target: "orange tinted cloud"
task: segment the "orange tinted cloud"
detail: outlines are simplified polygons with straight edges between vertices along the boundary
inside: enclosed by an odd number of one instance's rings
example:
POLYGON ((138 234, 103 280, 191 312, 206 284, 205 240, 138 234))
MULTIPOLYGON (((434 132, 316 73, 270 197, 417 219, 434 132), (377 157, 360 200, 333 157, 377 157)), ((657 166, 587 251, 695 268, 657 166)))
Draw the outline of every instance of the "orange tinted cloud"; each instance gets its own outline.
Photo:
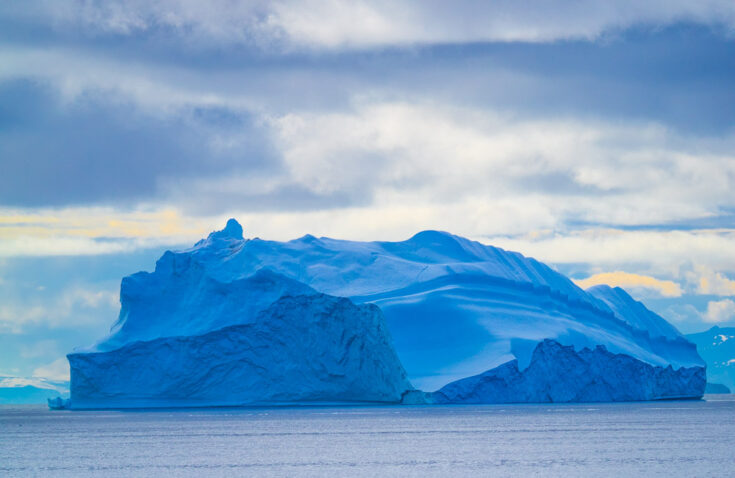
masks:
POLYGON ((644 288, 654 290, 666 297, 680 297, 682 294, 682 289, 677 283, 667 280, 660 280, 653 277, 620 271, 595 274, 589 278, 573 281, 579 286, 583 288, 604 284, 614 287, 631 288, 644 288))

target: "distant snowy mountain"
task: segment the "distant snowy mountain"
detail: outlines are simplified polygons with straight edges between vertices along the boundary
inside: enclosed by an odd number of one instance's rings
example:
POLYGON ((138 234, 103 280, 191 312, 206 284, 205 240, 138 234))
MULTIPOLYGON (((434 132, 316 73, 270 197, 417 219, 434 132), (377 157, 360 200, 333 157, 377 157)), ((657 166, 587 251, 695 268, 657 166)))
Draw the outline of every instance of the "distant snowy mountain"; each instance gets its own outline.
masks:
POLYGON ((0 376, 0 404, 45 404, 47 399, 60 396, 69 397, 69 382, 50 381, 42 378, 27 378, 0 376))
POLYGON ((716 383, 712 383, 708 382, 705 388, 705 394, 728 394, 732 393, 730 389, 726 386, 722 384, 716 383))
POLYGON ((427 401, 467 401, 464 393, 444 394, 448 389, 473 388, 471 401, 633 400, 701 396, 705 385, 703 362, 694 348, 675 328, 619 289, 595 288, 587 292, 537 260, 442 232, 424 231, 403 242, 357 242, 307 236, 287 242, 244 239, 240 225, 231 219, 224 228, 187 250, 164 253, 153 273, 140 272, 122 280, 120 316, 110 335, 95 346, 70 355, 73 406, 156 402, 175 396, 181 404, 195 396, 199 403, 258 403, 343 400, 396 401, 412 387, 445 395, 425 394, 427 401), (541 394, 543 370, 552 371, 547 377, 583 373, 587 380, 566 383, 565 394, 541 394), (485 386, 472 386, 472 376, 509 381, 512 368, 516 383, 503 395, 485 386), (340 326, 325 329, 315 317, 327 316, 340 326), (225 393, 241 382, 245 383, 233 397, 225 393), (297 337, 309 337, 305 345, 297 337), (227 346, 209 347, 221 341, 227 346))
POLYGON ((686 335, 687 339, 695 343, 700 354, 707 364, 707 381, 714 384, 720 384, 726 386, 730 391, 735 392, 735 327, 725 328, 715 326, 708 330, 700 333, 686 335))

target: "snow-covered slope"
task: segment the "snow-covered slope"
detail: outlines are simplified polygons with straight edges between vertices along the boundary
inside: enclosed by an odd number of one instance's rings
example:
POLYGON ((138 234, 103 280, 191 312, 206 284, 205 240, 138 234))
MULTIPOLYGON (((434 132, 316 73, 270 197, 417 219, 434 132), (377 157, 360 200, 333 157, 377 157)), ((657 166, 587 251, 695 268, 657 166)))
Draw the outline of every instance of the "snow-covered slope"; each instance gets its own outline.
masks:
MULTIPOLYGON (((628 316, 626 311, 616 313, 606 302, 579 288, 567 278, 534 259, 443 232, 424 231, 403 242, 357 242, 307 236, 287 242, 233 239, 223 247, 211 237, 191 249, 174 254, 197 261, 217 280, 230 280, 247 277, 264 267, 329 294, 349 297, 355 302, 376 304, 383 310, 399 356, 415 387, 429 391, 436 390, 452 381, 481 373, 516 358, 522 370, 528 365, 535 346, 545 339, 553 339, 564 345, 573 345, 578 350, 604 345, 611 353, 627 355, 654 366, 701 367, 703 363, 692 346, 672 327, 643 320, 645 313, 635 307, 629 307, 637 314, 628 316)), ((234 220, 226 229, 241 230, 234 220)))
POLYGON ((688 339, 696 344, 699 353, 707 364, 707 381, 716 384, 723 384, 735 393, 735 327, 728 328, 715 326, 708 330, 700 333, 686 335, 688 339))
MULTIPOLYGON (((588 381, 627 391, 597 399, 644 399, 671 396, 702 396, 705 370, 694 346, 663 320, 619 290, 599 288, 588 293, 546 265, 530 258, 439 231, 424 231, 403 242, 357 242, 307 236, 287 242, 244 239, 241 225, 231 219, 225 228, 187 250, 165 253, 152 273, 138 273, 124 279, 121 288, 122 310, 110 336, 91 348, 69 356, 72 370, 72 406, 98 406, 98 398, 109 404, 157 404, 172 399, 178 403, 265 403, 303 401, 397 401, 409 388, 404 367, 413 386, 428 392, 452 389, 460 379, 466 390, 472 379, 515 367, 527 392, 503 400, 524 401, 538 398, 543 383, 534 381, 535 370, 551 370, 561 376, 580 372, 563 368, 584 361, 588 381), (562 353, 537 353, 546 340, 561 347, 562 353), (327 311, 339 310, 327 328, 313 317, 324 317, 327 311), (388 329, 382 323, 381 309, 388 329)), ((446 401, 463 401, 464 393, 443 394, 446 401)), ((479 401, 491 402, 499 395, 485 391, 479 401)), ((582 392, 570 396, 591 398, 582 392)))
POLYGON ((587 289, 588 293, 604 302, 614 312, 615 316, 621 320, 626 322, 635 328, 648 331, 649 334, 654 337, 664 337, 673 340, 678 340, 681 336, 680 332, 672 325, 660 316, 648 309, 640 302, 633 299, 626 291, 619 287, 612 287, 605 285, 598 285, 587 289))

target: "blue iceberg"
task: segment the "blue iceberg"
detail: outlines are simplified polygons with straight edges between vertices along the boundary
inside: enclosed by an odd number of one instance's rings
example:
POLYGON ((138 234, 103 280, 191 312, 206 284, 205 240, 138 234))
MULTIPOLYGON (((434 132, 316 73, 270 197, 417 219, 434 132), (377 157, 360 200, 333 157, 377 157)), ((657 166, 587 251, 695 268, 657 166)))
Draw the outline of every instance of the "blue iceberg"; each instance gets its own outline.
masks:
POLYGON ((307 236, 286 242, 245 239, 240 225, 231 219, 224 228, 186 250, 164 253, 152 273, 141 272, 122 279, 120 315, 109 336, 90 348, 70 354, 72 408, 315 403, 472 403, 621 400, 701 397, 705 386, 705 367, 695 348, 675 328, 620 289, 597 287, 585 292, 567 278, 534 259, 442 232, 424 231, 403 242, 357 242, 307 236))
POLYGON ((529 366, 524 370, 519 369, 517 360, 512 361, 477 376, 465 378, 451 383, 426 397, 426 403, 492 403, 597 402, 653 400, 691 398, 693 390, 701 390, 705 384, 699 368, 694 367, 675 370, 671 365, 664 367, 651 365, 623 354, 611 354, 602 344, 591 350, 586 348, 576 352, 573 346, 564 346, 555 341, 546 339, 534 349, 529 366))

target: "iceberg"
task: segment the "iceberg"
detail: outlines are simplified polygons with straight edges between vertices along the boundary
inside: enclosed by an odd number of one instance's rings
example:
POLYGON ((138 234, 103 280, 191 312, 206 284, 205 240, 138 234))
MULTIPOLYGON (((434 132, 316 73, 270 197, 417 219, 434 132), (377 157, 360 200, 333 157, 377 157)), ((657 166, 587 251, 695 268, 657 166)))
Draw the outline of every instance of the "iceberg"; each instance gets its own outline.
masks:
POLYGON ((225 227, 188 249, 164 253, 153 272, 138 272, 121 281, 121 312, 108 337, 91 347, 70 353, 72 408, 322 403, 495 403, 499 402, 633 400, 703 396, 705 367, 695 348, 675 328, 620 289, 599 287, 584 291, 566 277, 534 259, 440 231, 424 231, 402 242, 358 242, 306 236, 286 242, 244 238, 242 227, 232 218, 225 227))
POLYGON ((347 403, 397 403, 411 386, 394 350, 380 308, 370 304, 356 305, 348 299, 321 294, 304 285, 266 270, 260 271, 250 277, 225 283, 211 279, 196 262, 167 254, 158 262, 155 272, 135 274, 123 281, 121 291, 122 311, 110 337, 91 348, 68 354, 71 372, 71 409, 104 408, 224 406, 347 403))
POLYGON ((731 391, 735 390, 735 327, 723 327, 715 326, 708 330, 698 333, 686 335, 687 339, 696 344, 699 353, 706 362, 707 366, 707 381, 712 385, 720 385, 714 388, 721 391, 711 393, 725 393, 723 387, 731 391))
POLYGON ((347 299, 318 294, 281 297, 257 315, 252 322, 228 326, 197 335, 173 336, 129 343, 111 351, 70 354, 72 393, 72 408, 184 407, 205 406, 271 405, 378 402, 397 403, 411 386, 390 342, 382 316, 377 307, 368 305, 357 306, 347 299))
POLYGON ((521 371, 516 360, 509 362, 482 374, 453 382, 427 397, 427 403, 449 403, 588 402, 633 401, 692 398, 692 390, 701 390, 704 386, 704 380, 698 368, 685 368, 675 371, 672 366, 656 367, 623 354, 612 354, 601 344, 593 350, 585 348, 578 352, 571 346, 562 346, 558 342, 546 339, 535 348, 529 366, 521 371))
POLYGON ((22 377, 0 376, 0 405, 11 404, 43 404, 49 399, 60 395, 64 396, 68 396, 69 392, 69 382, 52 380, 36 377, 22 377))

